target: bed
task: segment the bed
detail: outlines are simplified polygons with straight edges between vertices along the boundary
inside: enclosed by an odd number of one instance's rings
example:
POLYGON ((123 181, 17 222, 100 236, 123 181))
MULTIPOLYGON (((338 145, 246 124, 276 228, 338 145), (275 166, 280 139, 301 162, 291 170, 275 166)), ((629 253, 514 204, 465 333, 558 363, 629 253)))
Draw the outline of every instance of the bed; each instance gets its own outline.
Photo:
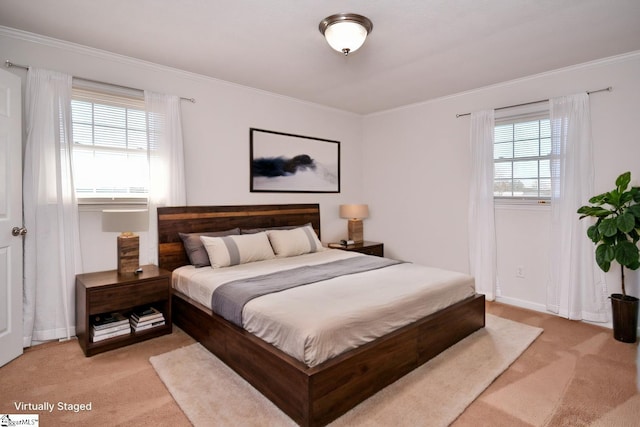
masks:
MULTIPOLYGON (((470 334, 484 326, 484 296, 473 294, 451 305, 423 317, 371 341, 310 366, 297 358, 216 314, 206 305, 188 296, 189 291, 173 289, 172 308, 174 322, 245 379, 301 426, 326 425, 359 403, 470 334)), ((173 271, 189 264, 179 233, 198 233, 243 228, 277 227, 309 224, 320 237, 320 221, 319 204, 281 205, 170 207, 158 209, 159 254, 160 267, 173 271)))

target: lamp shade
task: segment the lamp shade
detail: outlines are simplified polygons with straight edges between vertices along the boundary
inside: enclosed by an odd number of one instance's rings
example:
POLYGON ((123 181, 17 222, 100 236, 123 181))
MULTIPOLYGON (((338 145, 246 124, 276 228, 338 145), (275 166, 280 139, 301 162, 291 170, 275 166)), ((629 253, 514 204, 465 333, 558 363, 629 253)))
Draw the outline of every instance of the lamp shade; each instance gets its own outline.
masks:
POLYGON ((148 230, 149 215, 147 210, 102 210, 102 231, 107 232, 127 232, 144 231, 148 230))
POLYGON ((363 45, 367 35, 366 29, 359 24, 354 22, 345 21, 343 22, 336 23, 328 27, 325 32, 325 37, 330 46, 335 50, 342 53, 347 48, 349 53, 353 52, 360 48, 363 45))
POLYGON ((346 55, 359 49, 363 44, 368 34, 372 31, 373 25, 369 19, 360 15, 348 13, 343 13, 330 16, 320 22, 319 30, 324 35, 327 42, 333 49, 346 55))
POLYGON ((348 219, 361 219, 369 217, 369 212, 368 205, 364 204, 347 204, 345 205, 340 205, 340 217, 348 219))

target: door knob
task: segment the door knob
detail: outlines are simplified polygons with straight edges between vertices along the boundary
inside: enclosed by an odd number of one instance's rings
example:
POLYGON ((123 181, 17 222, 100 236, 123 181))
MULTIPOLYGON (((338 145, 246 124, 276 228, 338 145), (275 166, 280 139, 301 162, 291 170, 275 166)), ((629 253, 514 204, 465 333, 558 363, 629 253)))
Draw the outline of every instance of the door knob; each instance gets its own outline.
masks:
POLYGON ((12 231, 12 235, 15 236, 23 236, 27 233, 27 229, 24 227, 13 227, 12 231))

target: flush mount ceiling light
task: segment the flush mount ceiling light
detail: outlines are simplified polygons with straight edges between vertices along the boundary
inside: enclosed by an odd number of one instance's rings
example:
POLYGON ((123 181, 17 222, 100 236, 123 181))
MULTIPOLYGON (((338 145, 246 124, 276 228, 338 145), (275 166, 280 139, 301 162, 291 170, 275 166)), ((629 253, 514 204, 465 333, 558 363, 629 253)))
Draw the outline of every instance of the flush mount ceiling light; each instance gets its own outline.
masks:
POLYGON ((361 15, 349 13, 342 13, 329 16, 321 21, 319 25, 319 30, 325 37, 329 45, 335 50, 342 53, 346 56, 360 48, 364 42, 368 34, 372 31, 373 25, 369 19, 361 15))

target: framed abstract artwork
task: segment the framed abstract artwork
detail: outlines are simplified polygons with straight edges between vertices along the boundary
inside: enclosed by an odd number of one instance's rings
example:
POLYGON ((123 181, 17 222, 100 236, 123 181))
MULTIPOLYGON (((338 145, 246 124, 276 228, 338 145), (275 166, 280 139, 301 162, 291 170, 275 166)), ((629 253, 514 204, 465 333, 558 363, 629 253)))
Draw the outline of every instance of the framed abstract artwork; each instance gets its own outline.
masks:
POLYGON ((340 142, 326 139, 291 134, 260 129, 250 128, 250 192, 257 192, 328 193, 340 193, 340 142))

